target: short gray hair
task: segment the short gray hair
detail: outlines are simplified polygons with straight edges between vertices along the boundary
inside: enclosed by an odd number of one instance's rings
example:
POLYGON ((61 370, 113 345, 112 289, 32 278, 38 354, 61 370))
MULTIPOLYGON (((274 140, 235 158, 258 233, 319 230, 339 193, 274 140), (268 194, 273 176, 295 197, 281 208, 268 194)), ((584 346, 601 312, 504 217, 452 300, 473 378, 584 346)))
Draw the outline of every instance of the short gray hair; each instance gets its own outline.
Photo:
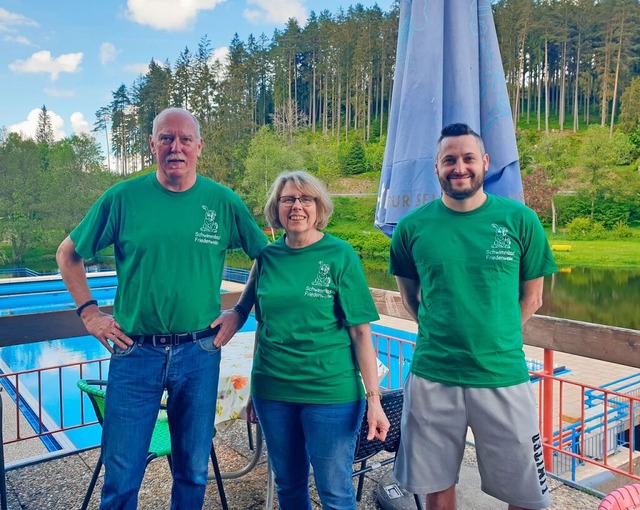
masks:
POLYGON ((191 117, 194 124, 197 138, 201 140, 200 126, 199 122, 196 116, 187 110, 183 108, 177 108, 173 107, 171 108, 167 108, 163 110, 154 118, 152 126, 152 136, 155 138, 160 120, 164 116, 170 113, 174 113, 178 112, 186 114, 191 117))
POLYGON ((293 182, 302 193, 315 197, 316 201, 317 216, 315 226, 318 230, 326 227, 333 212, 334 206, 327 190, 323 183, 316 177, 304 171, 292 171, 280 174, 272 184, 268 199, 264 209, 265 216, 269 224, 274 228, 284 228, 279 219, 279 204, 278 200, 283 189, 287 182, 293 182))

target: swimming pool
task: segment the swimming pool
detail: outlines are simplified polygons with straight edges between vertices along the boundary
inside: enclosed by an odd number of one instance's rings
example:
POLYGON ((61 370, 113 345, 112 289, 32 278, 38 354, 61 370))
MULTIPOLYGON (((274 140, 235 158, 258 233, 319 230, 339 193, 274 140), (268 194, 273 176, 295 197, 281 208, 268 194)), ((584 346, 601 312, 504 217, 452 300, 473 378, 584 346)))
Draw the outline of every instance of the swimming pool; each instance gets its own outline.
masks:
MULTIPOLYGON (((43 371, 40 381, 36 373, 25 374, 20 377, 21 410, 33 426, 37 427, 37 402, 41 399, 45 427, 49 423, 52 429, 59 427, 62 413, 65 427, 82 424, 80 401, 81 395, 75 384, 81 378, 80 367, 73 363, 108 358, 109 354, 105 347, 92 336, 77 337, 4 347, 0 348, 0 370, 5 373, 65 365, 73 365, 62 368, 43 371)), ((60 441, 42 440, 49 451, 55 451, 65 448, 84 448, 99 445, 101 430, 99 425, 91 425, 56 434, 60 441)), ((407 373, 400 374, 396 363, 391 363, 390 372, 382 383, 385 388, 390 380, 392 387, 399 387, 407 373)), ((410 339, 411 334, 374 324, 371 329, 381 334, 410 339)), ((82 378, 100 378, 100 367, 96 364, 84 365, 82 378)), ((95 414, 86 397, 83 409, 85 422, 95 421, 95 414)), ((255 318, 251 314, 240 332, 255 332, 255 318)), ((384 363, 387 357, 386 344, 381 344, 380 358, 384 363)), ((102 376, 106 377, 108 370, 108 360, 102 363, 102 376)), ((398 349, 392 346, 388 354, 397 360, 398 349)), ((411 358, 409 350, 404 355, 406 369, 411 358)), ((7 386, 7 381, 3 379, 4 388, 11 394, 11 390, 7 386)))
MULTIPOLYGON (((37 280, 29 278, 30 281, 11 281, 7 283, 0 283, 0 316, 45 312, 71 309, 76 307, 74 302, 61 279, 37 280)), ((112 305, 115 297, 117 286, 117 278, 114 273, 104 275, 88 277, 89 284, 95 298, 100 306, 112 305)))
MULTIPOLYGON (((0 373, 11 373, 51 367, 62 367, 42 371, 39 379, 37 372, 20 375, 20 409, 32 426, 37 429, 39 423, 37 411, 41 401, 44 425, 51 430, 59 428, 62 420, 65 428, 96 420, 93 408, 85 397, 84 406, 80 406, 81 394, 75 385, 79 378, 100 378, 100 368, 105 379, 108 372, 108 359, 100 365, 96 363, 85 365, 81 374, 78 363, 109 358, 109 352, 93 336, 81 336, 71 338, 0 347, 0 373)), ((75 305, 62 280, 56 277, 49 279, 19 279, 0 283, 0 316, 74 309, 75 305)), ((43 438, 43 443, 51 451, 67 448, 83 448, 100 444, 100 425, 79 428, 56 434, 51 438, 43 438)), ((113 304, 117 287, 116 273, 90 275, 88 279, 92 292, 101 306, 113 304)), ((392 361, 389 374, 381 384, 385 387, 400 387, 408 369, 408 362, 411 358, 411 346, 405 346, 402 354, 406 364, 401 371, 392 361)), ((411 340, 416 339, 413 334, 387 327, 372 325, 374 331, 381 334, 411 340)), ((380 342, 380 360, 397 360, 399 353, 398 347, 380 342)), ((245 332, 255 331, 255 319, 252 314, 240 331, 245 332)), ((2 378, 2 385, 15 402, 15 390, 9 380, 2 378)))
MULTIPOLYGON (((82 361, 97 360, 108 357, 109 353, 103 345, 92 336, 70 338, 4 347, 0 348, 0 372, 5 373, 20 372, 38 368, 66 366, 38 372, 21 374, 19 380, 21 400, 20 404, 21 412, 36 431, 38 426, 38 401, 42 406, 43 425, 49 430, 59 429, 63 418, 65 428, 83 423, 80 404, 81 393, 76 384, 80 377, 80 366, 74 364, 82 361)), ((100 425, 93 425, 55 434, 53 442, 50 438, 43 438, 43 443, 50 452, 66 448, 82 448, 99 444, 100 434, 100 425)), ((99 363, 83 365, 82 377, 96 379, 100 377, 99 363)), ((15 401, 14 379, 1 378, 2 385, 15 401)), ((84 407, 84 422, 96 421, 92 407, 86 400, 84 407)), ((102 363, 103 377, 107 374, 108 360, 102 363)))

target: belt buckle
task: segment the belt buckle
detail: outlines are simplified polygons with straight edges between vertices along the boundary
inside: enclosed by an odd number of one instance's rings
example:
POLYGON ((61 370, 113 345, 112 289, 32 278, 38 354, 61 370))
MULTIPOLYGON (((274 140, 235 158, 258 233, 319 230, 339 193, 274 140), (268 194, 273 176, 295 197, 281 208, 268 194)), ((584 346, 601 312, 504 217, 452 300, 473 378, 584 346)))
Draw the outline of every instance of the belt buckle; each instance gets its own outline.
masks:
POLYGON ((189 339, 190 339, 191 335, 188 333, 182 333, 178 334, 172 334, 172 344, 177 346, 178 345, 183 342, 189 339))
POLYGON ((164 335, 152 335, 152 343, 155 347, 159 347, 166 346, 174 344, 174 334, 168 334, 164 335))

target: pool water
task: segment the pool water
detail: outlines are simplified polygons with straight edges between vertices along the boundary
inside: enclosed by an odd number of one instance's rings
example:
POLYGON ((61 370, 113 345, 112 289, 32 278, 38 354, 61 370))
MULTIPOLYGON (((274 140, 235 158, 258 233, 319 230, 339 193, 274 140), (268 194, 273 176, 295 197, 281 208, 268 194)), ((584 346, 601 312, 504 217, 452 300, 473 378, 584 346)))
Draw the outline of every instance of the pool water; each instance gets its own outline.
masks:
MULTIPOLYGON (((38 428, 37 403, 41 399, 43 414, 43 424, 50 429, 59 427, 62 418, 66 427, 82 424, 79 404, 81 395, 76 383, 80 377, 80 366, 74 365, 61 368, 41 371, 40 380, 37 373, 21 374, 19 378, 19 389, 23 406, 30 406, 32 411, 21 409, 24 415, 34 428, 38 428)), ((108 357, 108 351, 92 336, 76 337, 0 348, 1 369, 3 373, 17 372, 37 368, 52 367, 108 357)), ((77 449, 99 444, 100 429, 98 425, 66 431, 65 436, 77 449)), ((82 378, 100 378, 99 363, 83 365, 82 378)), ((85 422, 95 421, 95 415, 89 401, 85 399, 84 408, 85 422)), ((10 386, 15 385, 15 377, 1 379, 5 390, 11 392, 10 386)), ((55 443, 44 442, 49 450, 57 450, 55 443)), ((108 361, 103 364, 103 377, 107 375, 108 361)))
MULTIPOLYGON (((0 316, 66 310, 76 308, 74 303, 62 280, 58 279, 51 280, 31 281, 27 282, 15 281, 0 284, 0 316)), ((115 298, 117 286, 117 278, 114 274, 87 278, 93 294, 100 306, 112 305, 115 298)))
MULTIPOLYGON (((79 365, 43 370, 39 381, 37 373, 21 375, 19 380, 20 406, 23 413, 34 427, 38 427, 38 399, 42 401, 43 419, 44 425, 52 429, 61 426, 69 427, 96 420, 89 398, 82 395, 76 384, 79 378, 92 379, 107 378, 109 359, 101 363, 83 364, 82 373, 79 365), (82 397, 84 401, 82 409, 79 402, 82 397)), ((75 337, 0 348, 0 373, 20 372, 38 368, 57 367, 81 362, 109 358, 109 351, 92 336, 75 337)), ((32 281, 14 281, 0 284, 0 315, 21 314, 70 309, 76 307, 61 279, 32 281)), ((96 425, 71 430, 42 441, 51 450, 57 450, 70 443, 78 449, 97 445, 100 441, 100 426, 96 425), (63 440, 55 441, 56 436, 63 440)), ((399 355, 397 343, 393 343, 387 356, 385 341, 380 343, 380 359, 391 366, 389 375, 381 382, 384 387, 401 387, 408 370, 411 353, 410 346, 404 346, 403 357, 405 363, 401 371, 395 362, 399 355)), ((92 276, 88 280, 93 294, 101 306, 113 304, 117 287, 117 278, 115 274, 92 276)), ((373 324, 372 331, 386 335, 415 341, 415 334, 373 324)), ((2 377, 1 382, 7 392, 15 398, 15 379, 7 380, 2 377)), ((255 319, 252 314, 240 331, 245 332, 255 331, 255 319)))
MULTIPOLYGON (((78 379, 100 379, 100 368, 98 363, 84 365, 81 375, 79 365, 43 371, 40 384, 36 373, 20 375, 20 393, 26 396, 25 405, 30 405, 32 424, 37 426, 37 400, 41 398, 43 410, 47 417, 44 423, 60 424, 61 414, 64 421, 64 427, 82 424, 80 404, 81 393, 76 384, 78 379)), ((36 368, 53 367, 109 357, 109 353, 103 345, 92 336, 76 337, 0 348, 0 367, 3 372, 18 372, 36 368)), ((71 430, 65 432, 66 439, 77 448, 91 447, 99 444, 101 430, 99 424, 71 430)), ((386 387, 389 379, 392 387, 399 387, 407 372, 400 374, 392 362, 391 372, 381 384, 386 387)), ((396 337, 411 339, 410 333, 373 324, 372 329, 379 333, 396 337)), ((85 395, 83 409, 85 422, 95 421, 95 414, 87 397, 85 395)), ((245 332, 255 331, 255 319, 252 314, 240 331, 245 332)), ((55 442, 43 441, 49 450, 61 449, 55 442)), ((106 378, 108 371, 108 360, 102 363, 102 377, 106 378)), ((387 355, 385 350, 381 348, 380 359, 385 362, 387 355)), ((397 359, 397 347, 391 349, 391 357, 397 359)), ((404 352, 405 361, 411 359, 410 352, 404 352)), ((409 363, 405 363, 407 371, 409 363)))

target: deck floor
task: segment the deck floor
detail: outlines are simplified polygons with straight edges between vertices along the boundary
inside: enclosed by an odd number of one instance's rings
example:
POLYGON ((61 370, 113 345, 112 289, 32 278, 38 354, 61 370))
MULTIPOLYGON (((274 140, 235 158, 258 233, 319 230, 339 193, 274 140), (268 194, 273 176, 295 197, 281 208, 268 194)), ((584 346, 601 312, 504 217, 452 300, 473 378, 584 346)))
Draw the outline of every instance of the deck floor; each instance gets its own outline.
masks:
MULTIPOLYGON (((10 510, 63 510, 80 508, 87 487, 98 455, 97 449, 11 470, 7 474, 8 501, 10 510)), ((265 453, 255 469, 245 476, 234 480, 225 480, 225 488, 230 510, 256 510, 265 508, 267 470, 265 453)), ((139 510, 157 510, 168 509, 170 505, 171 476, 165 459, 157 459, 148 466, 139 496, 139 510)), ((458 492, 460 510, 495 510, 506 506, 481 493, 473 448, 468 446, 465 455, 458 492)), ((229 471, 241 468, 253 454, 248 450, 245 424, 239 421, 216 437, 216 448, 222 470, 229 471)), ((552 490, 552 510, 594 510, 600 499, 553 481, 550 485, 552 490)), ((378 481, 386 476, 390 468, 386 466, 367 473, 362 501, 358 505, 358 510, 381 508, 377 501, 378 481)), ((208 486, 204 508, 208 510, 219 509, 220 505, 216 484, 212 481, 208 486)), ((101 479, 99 480, 89 508, 94 510, 98 508, 101 479)), ((314 510, 321 510, 311 476, 310 481, 314 510)), ((384 452, 381 457, 390 455, 384 452)))
MULTIPOLYGON (((80 507, 98 455, 97 449, 9 470, 7 474, 7 484, 9 508, 13 510, 64 510, 80 507)), ((224 481, 230 508, 244 510, 265 508, 266 484, 266 457, 264 453, 261 461, 251 473, 239 479, 224 481)), ((557 353, 555 362, 566 366, 571 372, 567 378, 595 385, 600 385, 637 372, 637 369, 557 353)), ((147 469, 140 493, 139 508, 153 510, 169 509, 171 478, 166 461, 160 459, 151 463, 147 469)), ((473 447, 467 447, 458 488, 460 510, 490 510, 506 507, 481 494, 473 447)), ((253 453, 248 451, 245 424, 237 421, 233 426, 216 437, 216 447, 223 471, 233 471, 244 465, 253 453)), ((598 498, 553 481, 552 485, 552 509, 591 510, 598 506, 598 498)), ((363 498, 357 509, 380 509, 377 501, 378 481, 386 477, 389 466, 368 473, 363 498)), ((36 445, 22 445, 31 452, 15 451, 16 445, 9 445, 5 450, 7 463, 33 455, 41 454, 36 445)), ((417 327, 412 321, 383 316, 378 324, 416 333, 417 327)), ((205 509, 221 508, 215 484, 211 482, 207 491, 205 509)), ((542 359, 542 350, 524 347, 528 357, 542 359)), ((101 484, 100 479, 89 508, 97 509, 101 484)), ((242 290, 242 285, 225 282, 225 291, 242 290)), ((314 510, 321 508, 311 480, 314 510)), ((9 405, 5 409, 5 427, 16 420, 8 415, 9 405)))

